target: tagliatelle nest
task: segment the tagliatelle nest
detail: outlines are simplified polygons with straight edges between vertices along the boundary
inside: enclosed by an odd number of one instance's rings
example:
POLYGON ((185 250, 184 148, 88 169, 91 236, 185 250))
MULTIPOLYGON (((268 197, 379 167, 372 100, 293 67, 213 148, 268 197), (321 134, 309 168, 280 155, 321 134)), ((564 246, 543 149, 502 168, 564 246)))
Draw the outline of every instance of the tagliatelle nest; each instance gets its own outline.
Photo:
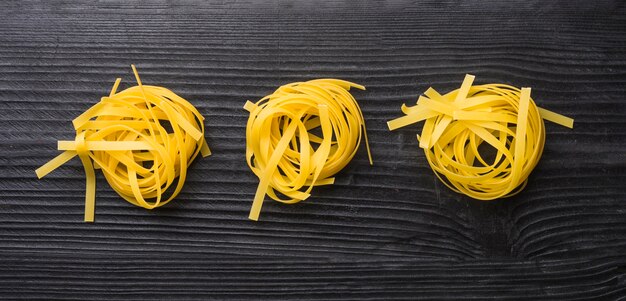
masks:
POLYGON ((72 121, 77 134, 74 141, 58 141, 58 149, 65 151, 35 171, 39 179, 77 155, 81 159, 86 173, 85 221, 93 222, 95 206, 95 169, 101 169, 109 184, 119 195, 132 204, 149 209, 164 205, 176 197, 181 190, 186 179, 187 167, 200 152, 205 157, 211 154, 204 138, 203 118, 196 108, 184 99, 164 87, 142 85, 134 64, 133 69, 138 85, 117 93, 116 91, 121 79, 117 79, 109 96, 104 98, 72 121))
MULTIPOLYGON (((251 170, 259 177, 260 181, 249 216, 253 220, 258 220, 263 200, 266 194, 276 201, 291 204, 307 199, 314 186, 327 185, 334 183, 333 176, 347 165, 355 154, 363 135, 368 142, 362 113, 355 99, 348 91, 352 87, 364 90, 363 86, 337 79, 319 79, 305 82, 293 83, 279 87, 274 93, 263 98, 256 103, 247 102, 244 108, 250 112, 246 128, 246 159, 251 170), (314 132, 322 128, 320 133, 314 132)), ((372 162, 369 146, 367 146, 370 163, 372 162)))
POLYGON ((388 127, 392 130, 421 121, 425 121, 421 136, 418 135, 419 145, 424 151, 429 164, 443 183, 453 190, 479 200, 491 200, 516 194, 525 187, 529 175, 539 161, 543 150, 545 139, 544 118, 572 129, 573 119, 537 107, 530 96, 531 88, 518 88, 502 84, 472 85, 475 76, 467 75, 460 88, 443 95, 430 88, 418 100, 416 105, 411 107, 402 106, 402 111, 407 115, 388 122, 388 127), (478 150, 482 143, 488 143, 495 151, 495 156, 490 160, 478 150))

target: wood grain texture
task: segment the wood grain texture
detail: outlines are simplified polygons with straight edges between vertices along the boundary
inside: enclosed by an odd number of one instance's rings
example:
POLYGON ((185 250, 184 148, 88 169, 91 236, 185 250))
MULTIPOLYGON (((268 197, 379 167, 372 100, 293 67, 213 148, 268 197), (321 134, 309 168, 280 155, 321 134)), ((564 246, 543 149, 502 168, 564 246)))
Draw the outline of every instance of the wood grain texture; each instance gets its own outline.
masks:
POLYGON ((74 2, 56 1, 2 1, 0 10, 0 299, 150 300, 159 299, 234 300, 338 300, 515 299, 626 300, 626 5, 620 1, 517 1, 513 2, 405 1, 370 2, 332 1, 313 3, 306 1, 160 1, 132 2, 113 0, 74 2), (56 140, 73 138, 71 119, 106 95, 116 77, 123 77, 123 88, 134 84, 129 64, 136 63, 144 83, 165 86, 193 103, 206 118, 207 140, 215 155, 194 162, 182 193, 172 204, 150 211, 127 204, 99 176, 95 224, 83 224, 84 172, 76 159, 39 181, 33 170, 57 154, 56 140), (419 125, 389 132, 385 121, 400 115, 400 104, 413 101, 431 85, 441 92, 457 88, 466 73, 476 74, 478 83, 498 82, 530 87, 539 106, 576 118, 574 130, 548 124, 545 151, 524 192, 515 197, 491 202, 476 201, 453 193, 436 180, 415 140, 419 125), (311 199, 291 207, 266 200, 259 223, 246 220, 258 180, 245 165, 245 101, 259 99, 283 83, 332 76, 365 85, 368 91, 353 92, 365 114, 375 165, 370 168, 364 148, 338 176, 335 186, 315 188, 311 199))

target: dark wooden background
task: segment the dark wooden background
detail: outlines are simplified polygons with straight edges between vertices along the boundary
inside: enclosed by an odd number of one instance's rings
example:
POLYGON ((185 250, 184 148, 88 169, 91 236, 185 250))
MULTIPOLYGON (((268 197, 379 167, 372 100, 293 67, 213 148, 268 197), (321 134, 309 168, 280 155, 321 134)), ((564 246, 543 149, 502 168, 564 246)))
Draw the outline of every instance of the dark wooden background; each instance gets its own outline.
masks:
POLYGON ((71 1, 1 1, 0 14, 0 297, 9 299, 142 300, 166 299, 309 300, 518 299, 626 300, 626 7, 623 1, 382 1, 378 2, 334 1, 314 3, 307 1, 144 1, 100 0, 76 4, 71 1), (73 138, 71 120, 108 93, 116 77, 123 77, 123 88, 135 84, 129 64, 136 64, 145 83, 167 87, 195 104, 206 118, 207 139, 215 155, 194 162, 183 192, 173 204, 151 211, 129 205, 115 194, 101 176, 98 181, 96 223, 83 223, 84 173, 78 159, 38 181, 33 170, 57 154, 56 140, 73 138), (476 201, 452 192, 436 180, 414 138, 420 125, 389 132, 385 121, 400 115, 400 104, 413 101, 430 85, 443 92, 459 87, 465 73, 477 74, 477 83, 499 82, 530 87, 539 106, 576 118, 573 131, 548 123, 545 151, 524 192, 517 197, 491 202, 476 201), (366 117, 375 164, 369 167, 364 147, 338 176, 336 186, 316 188, 310 200, 290 206, 266 200, 259 223, 246 219, 258 181, 246 166, 244 156, 246 111, 241 108, 247 99, 256 100, 285 83, 322 77, 342 78, 366 85, 367 91, 354 93, 366 117))

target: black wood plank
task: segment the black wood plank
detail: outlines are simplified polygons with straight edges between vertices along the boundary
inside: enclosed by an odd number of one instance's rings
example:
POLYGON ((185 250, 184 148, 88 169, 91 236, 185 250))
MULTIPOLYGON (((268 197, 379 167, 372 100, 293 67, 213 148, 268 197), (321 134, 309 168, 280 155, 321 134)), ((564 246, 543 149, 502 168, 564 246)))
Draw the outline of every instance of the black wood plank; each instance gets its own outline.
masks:
POLYGON ((8 299, 188 299, 281 300, 548 299, 624 299, 626 295, 626 118, 626 5, 620 1, 518 1, 514 2, 406 1, 369 2, 327 1, 172 2, 54 1, 3 1, 0 6, 0 297, 8 299), (134 84, 129 64, 136 64, 145 84, 165 86, 193 103, 206 118, 207 138, 214 154, 193 164, 185 188, 176 201, 152 212, 130 205, 116 195, 101 176, 98 182, 95 224, 83 224, 84 172, 76 159, 39 181, 33 170, 57 154, 56 140, 73 138, 71 119, 106 95, 116 77, 123 77, 123 88, 134 84), (389 132, 385 121, 400 115, 399 105, 412 102, 431 85, 441 92, 459 87, 465 73, 476 74, 478 83, 501 82, 518 86, 529 86, 538 105, 576 119, 573 131, 548 123, 545 151, 524 192, 516 197, 485 203, 455 194, 436 180, 415 140, 420 125, 389 132), (370 167, 363 147, 331 187, 316 188, 308 201, 289 206, 266 200, 258 223, 246 219, 258 181, 245 164, 245 100, 256 100, 285 83, 322 77, 342 78, 365 85, 368 90, 353 92, 365 114, 375 165, 370 167))

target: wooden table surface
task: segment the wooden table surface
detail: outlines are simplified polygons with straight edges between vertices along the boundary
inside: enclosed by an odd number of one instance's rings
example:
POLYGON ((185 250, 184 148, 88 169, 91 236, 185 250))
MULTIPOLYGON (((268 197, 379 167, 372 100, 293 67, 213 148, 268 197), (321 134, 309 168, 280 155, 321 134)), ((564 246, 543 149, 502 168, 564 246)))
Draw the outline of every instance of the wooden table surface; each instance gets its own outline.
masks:
POLYGON ((622 1, 381 1, 377 2, 345 1, 145 1, 135 3, 119 0, 83 1, 81 5, 66 1, 1 1, 0 12, 0 297, 4 299, 147 300, 161 299, 234 300, 309 300, 526 299, 626 300, 626 4, 622 1), (145 84, 165 86, 193 103, 206 118, 206 138, 214 154, 192 164, 184 190, 174 202, 151 212, 122 201, 99 174, 95 224, 83 223, 85 174, 77 158, 39 181, 33 170, 57 154, 56 140, 74 138, 71 120, 108 93, 116 77, 123 77, 122 88, 135 84, 129 64, 136 64, 145 84), (576 118, 574 130, 548 123, 544 157, 531 175, 527 188, 517 197, 489 202, 476 201, 453 192, 436 180, 415 140, 419 124, 389 133, 385 121, 401 115, 400 104, 413 102, 429 86, 445 92, 458 87, 466 73, 475 74, 477 83, 497 82, 530 87, 539 106, 576 118), (364 112, 375 163, 369 166, 363 145, 333 186, 316 188, 311 198, 294 206, 266 200, 259 223, 246 219, 258 181, 245 164, 245 100, 257 100, 285 83, 323 77, 341 78, 365 85, 368 91, 353 92, 364 112))

